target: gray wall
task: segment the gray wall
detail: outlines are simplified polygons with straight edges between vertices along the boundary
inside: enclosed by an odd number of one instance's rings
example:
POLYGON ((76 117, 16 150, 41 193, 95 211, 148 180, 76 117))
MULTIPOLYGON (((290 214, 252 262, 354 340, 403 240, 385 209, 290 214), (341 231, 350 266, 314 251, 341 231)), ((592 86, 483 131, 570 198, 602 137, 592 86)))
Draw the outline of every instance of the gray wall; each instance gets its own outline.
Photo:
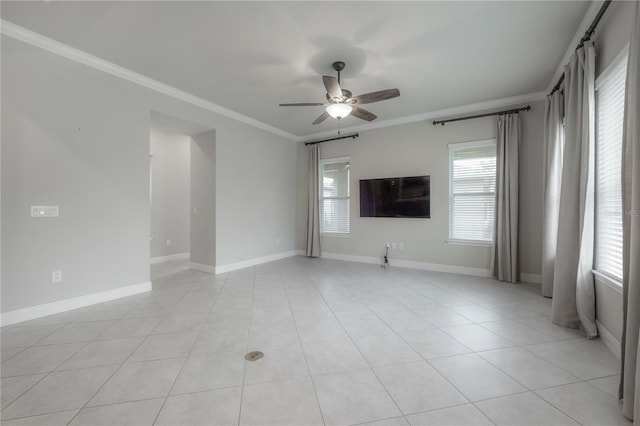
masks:
MULTIPOLYGON (((494 117, 452 123, 445 126, 435 126, 425 121, 364 132, 354 141, 350 139, 325 143, 321 147, 321 158, 349 156, 351 160, 351 235, 347 237, 322 236, 322 252, 361 256, 381 257, 385 241, 404 242, 405 250, 390 250, 390 258, 430 263, 488 269, 491 261, 490 248, 447 244, 448 228, 448 144, 453 143, 496 138, 496 122, 494 117), (431 175, 431 219, 359 218, 358 179, 418 175, 431 175)), ((521 114, 523 126, 520 216, 520 248, 522 271, 526 273, 539 274, 541 269, 541 224, 540 215, 543 118, 544 106, 542 102, 531 103, 532 110, 521 114)), ((307 151, 303 144, 298 145, 298 191, 297 248, 304 249, 306 237, 307 151)))
POLYGON ((192 141, 190 145, 191 153, 191 228, 190 261, 202 265, 215 266, 215 226, 216 222, 215 211, 215 130, 192 136, 192 141))
POLYGON ((270 143, 258 141, 245 142, 239 135, 218 130, 216 136, 216 264, 218 267, 272 254, 294 250, 296 203, 296 146, 294 142, 278 143, 270 143), (221 175, 225 178, 227 185, 220 184, 221 175), (230 143, 220 144, 222 138, 228 139, 230 143))
POLYGON ((295 205, 296 147, 291 141, 172 98, 10 38, 2 36, 2 87, 2 179, 2 312, 141 283, 149 281, 150 229, 149 190, 149 115, 151 110, 216 129, 216 186, 216 265, 222 265, 293 250, 295 205), (31 220, 28 207, 33 204, 60 205, 61 218, 31 220), (63 283, 51 284, 52 270, 63 270, 63 283), (275 236, 280 236, 280 245, 275 244, 275 236))
POLYGON ((152 128, 150 132, 150 148, 153 155, 151 162, 152 187, 151 192, 151 233, 154 237, 151 241, 151 258, 190 252, 190 200, 191 138, 183 134, 152 128), (168 239, 171 245, 166 245, 168 239))
MULTIPOLYGON (((634 16, 633 9, 633 2, 620 1, 612 3, 601 21, 593 38, 596 50, 596 78, 600 75, 630 41, 631 29, 634 16)), ((616 339, 620 340, 622 333, 622 288, 610 287, 596 279, 596 316, 599 323, 616 339)))

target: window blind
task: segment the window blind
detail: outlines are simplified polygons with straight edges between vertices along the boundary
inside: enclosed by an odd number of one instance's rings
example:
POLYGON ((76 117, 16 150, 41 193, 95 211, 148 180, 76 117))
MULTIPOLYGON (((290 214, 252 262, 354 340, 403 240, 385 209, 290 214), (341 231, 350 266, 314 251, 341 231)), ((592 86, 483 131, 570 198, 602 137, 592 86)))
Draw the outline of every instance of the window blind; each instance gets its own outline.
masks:
POLYGON ((349 160, 341 159, 343 160, 325 160, 321 162, 321 201, 320 205, 321 209, 321 233, 349 234, 350 230, 349 209, 350 199, 350 167, 349 160))
POLYGON ((595 264, 596 270, 622 281, 622 225, 623 215, 622 208, 621 165, 625 86, 627 59, 626 54, 611 70, 598 85, 596 95, 596 217, 595 264))
POLYGON ((450 195, 449 200, 449 239, 458 240, 492 241, 493 236, 496 174, 496 148, 494 141, 482 143, 451 144, 449 148, 450 195))

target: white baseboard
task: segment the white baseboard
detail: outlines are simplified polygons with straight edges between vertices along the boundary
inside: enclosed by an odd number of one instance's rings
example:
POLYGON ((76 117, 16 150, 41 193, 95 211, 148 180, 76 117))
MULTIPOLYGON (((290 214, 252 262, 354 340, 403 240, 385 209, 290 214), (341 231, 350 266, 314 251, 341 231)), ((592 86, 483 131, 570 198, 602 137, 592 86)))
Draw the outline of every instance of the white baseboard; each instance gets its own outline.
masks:
POLYGON ((615 355, 618 360, 621 360, 621 344, 619 340, 605 327, 596 319, 596 324, 598 329, 598 333, 600 338, 607 348, 615 355))
POLYGON ((175 260, 187 260, 191 257, 189 252, 184 252, 186 253, 181 253, 170 255, 155 257, 151 258, 150 260, 150 264, 157 264, 175 260))
POLYGON ((18 323, 42 317, 72 310, 133 295, 151 291, 153 284, 149 281, 142 283, 123 287, 57 301, 49 303, 6 312, 0 313, 0 322, 2 326, 18 323))
POLYGON ((215 274, 216 270, 214 266, 197 263, 192 262, 189 264, 189 268, 198 271, 213 274, 215 274))
POLYGON ((219 274, 224 273, 257 265, 274 261, 289 257, 296 256, 296 250, 292 250, 290 251, 284 252, 257 258, 250 259, 243 261, 235 263, 225 265, 215 266, 215 274, 219 274))
MULTIPOLYGON (((390 266, 397 267, 442 272, 475 276, 486 277, 490 277, 490 272, 488 269, 468 267, 453 265, 439 264, 413 261, 397 259, 390 259, 390 266)), ((334 253, 329 253, 325 252, 320 256, 323 258, 363 263, 374 264, 381 264, 382 259, 378 257, 360 256, 349 255, 334 253)))
MULTIPOLYGON (((468 267, 453 265, 441 264, 395 259, 390 259, 390 266, 397 267, 415 269, 458 274, 485 277, 491 277, 491 272, 489 269, 468 267)), ((381 257, 362 256, 342 254, 338 253, 322 252, 321 258, 371 264, 381 264, 382 260, 381 257)), ((521 281, 529 283, 541 283, 541 275, 537 274, 521 273, 521 281)), ((296 255, 306 256, 306 250, 296 250, 296 255)))
POLYGON ((366 256, 362 256, 342 254, 338 253, 322 252, 321 258, 344 261, 353 262, 372 264, 381 264, 381 258, 366 256))
POLYGON ((529 283, 540 284, 542 279, 541 275, 539 274, 527 273, 521 273, 520 275, 521 279, 520 281, 525 283, 529 283))

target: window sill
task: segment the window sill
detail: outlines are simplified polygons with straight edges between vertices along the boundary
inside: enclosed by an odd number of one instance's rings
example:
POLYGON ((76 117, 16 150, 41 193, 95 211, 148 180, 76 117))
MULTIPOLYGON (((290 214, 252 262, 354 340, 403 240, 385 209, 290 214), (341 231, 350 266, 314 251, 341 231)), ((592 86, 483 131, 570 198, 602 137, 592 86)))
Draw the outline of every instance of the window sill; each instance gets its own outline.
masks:
POLYGON ((321 237, 333 237, 346 238, 350 238, 350 233, 320 233, 321 237))
POLYGON ((477 246, 484 247, 490 247, 494 244, 490 241, 473 240, 453 239, 448 239, 445 243, 452 245, 477 246))
POLYGON ((593 275, 594 275, 598 282, 600 282, 606 286, 619 293, 622 294, 623 290, 622 286, 622 282, 618 279, 611 276, 605 273, 600 272, 596 270, 592 270, 593 275))

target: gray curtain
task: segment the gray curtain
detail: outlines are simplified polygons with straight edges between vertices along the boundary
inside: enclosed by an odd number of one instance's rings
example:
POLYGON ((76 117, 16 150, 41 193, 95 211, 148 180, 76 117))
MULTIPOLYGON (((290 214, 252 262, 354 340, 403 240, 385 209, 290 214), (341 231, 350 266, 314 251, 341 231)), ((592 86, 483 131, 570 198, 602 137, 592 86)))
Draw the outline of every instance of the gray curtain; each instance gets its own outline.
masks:
POLYGON ((595 53, 592 41, 587 43, 574 53, 564 71, 565 79, 565 133, 556 253, 554 269, 552 312, 552 322, 565 327, 578 328, 583 327, 589 339, 598 335, 595 320, 595 287, 592 273, 593 263, 594 223, 594 172, 595 80, 594 75, 595 53))
POLYGON ((564 132, 562 120, 563 116, 563 91, 557 91, 546 98, 545 111, 545 131, 544 135, 543 198, 542 263, 542 283, 541 287, 542 295, 546 297, 552 297, 557 238, 560 197, 560 188, 562 172, 562 154, 564 139, 564 132))
POLYGON ((306 255, 310 257, 318 257, 321 255, 320 236, 320 212, 319 201, 320 203, 319 192, 320 188, 319 175, 320 144, 309 145, 309 175, 308 208, 307 231, 307 244, 306 255))
POLYGON ((496 192, 493 261, 493 276, 499 280, 514 283, 519 282, 518 245, 518 222, 519 168, 520 118, 518 113, 499 116, 497 121, 496 184, 496 192))
POLYGON ((629 52, 626 86, 625 113, 623 140, 622 179, 623 217, 623 285, 624 319, 623 335, 621 340, 622 352, 621 398, 623 399, 623 414, 630 419, 634 419, 634 412, 640 418, 640 372, 637 368, 640 351, 638 347, 640 324, 640 158, 640 6, 636 2, 635 15, 629 52))

